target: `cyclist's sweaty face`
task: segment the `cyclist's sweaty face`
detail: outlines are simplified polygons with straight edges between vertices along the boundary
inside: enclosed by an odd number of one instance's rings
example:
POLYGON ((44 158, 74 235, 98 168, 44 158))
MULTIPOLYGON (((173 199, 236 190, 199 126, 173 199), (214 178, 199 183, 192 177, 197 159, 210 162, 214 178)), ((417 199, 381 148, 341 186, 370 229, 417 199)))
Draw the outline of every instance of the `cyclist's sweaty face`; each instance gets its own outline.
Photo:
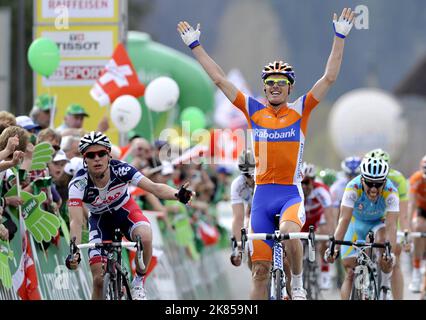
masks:
POLYGON ((104 173, 108 167, 109 161, 109 154, 108 150, 104 147, 99 145, 95 145, 88 148, 84 154, 84 158, 87 164, 90 173, 96 175, 104 173))
POLYGON ((286 103, 288 98, 290 86, 289 82, 283 81, 280 82, 274 81, 273 85, 265 83, 266 82, 272 82, 267 80, 277 80, 279 79, 288 80, 286 76, 278 74, 273 74, 266 78, 264 82, 264 86, 265 95, 269 103, 273 106, 277 106, 283 103, 286 103))

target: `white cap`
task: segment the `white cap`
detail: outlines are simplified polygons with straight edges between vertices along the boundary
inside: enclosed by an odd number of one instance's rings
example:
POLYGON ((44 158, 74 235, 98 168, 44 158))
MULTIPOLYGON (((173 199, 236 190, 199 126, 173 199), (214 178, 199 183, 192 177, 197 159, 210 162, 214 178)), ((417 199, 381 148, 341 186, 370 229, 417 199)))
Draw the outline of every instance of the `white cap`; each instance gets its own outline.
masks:
POLYGON ((65 165, 64 170, 66 174, 73 176, 75 175, 75 173, 84 167, 83 162, 83 158, 77 157, 73 157, 70 161, 70 162, 65 165))
POLYGON ((20 116, 16 117, 16 121, 17 125, 27 130, 31 130, 36 128, 40 128, 40 126, 34 123, 32 119, 30 117, 23 115, 25 116, 20 116))
POLYGON ((70 162, 70 161, 67 157, 64 151, 60 150, 58 150, 53 160, 53 162, 61 161, 65 161, 70 162))

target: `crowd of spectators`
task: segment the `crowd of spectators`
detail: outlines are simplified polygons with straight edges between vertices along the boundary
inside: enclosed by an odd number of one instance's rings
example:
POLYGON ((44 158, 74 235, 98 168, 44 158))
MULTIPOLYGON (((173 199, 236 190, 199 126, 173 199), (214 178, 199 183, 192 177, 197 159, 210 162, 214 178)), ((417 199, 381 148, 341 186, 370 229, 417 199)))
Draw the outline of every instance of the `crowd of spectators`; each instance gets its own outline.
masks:
MULTIPOLYGON (((90 116, 82 105, 74 104, 68 106, 63 124, 53 129, 50 106, 54 103, 52 96, 43 95, 37 98, 29 115, 16 116, 6 111, 0 111, 0 181, 0 239, 11 240, 16 234, 18 227, 11 217, 11 213, 9 209, 23 204, 22 199, 16 195, 10 195, 10 191, 16 183, 14 168, 19 169, 20 185, 21 189, 34 195, 44 191, 47 196, 42 209, 62 217, 66 223, 70 223, 67 209, 68 191, 68 184, 76 172, 83 167, 83 160, 78 150, 79 139, 87 132, 83 127, 85 118, 90 116), (49 143, 52 149, 52 160, 48 162, 45 169, 37 170, 31 168, 36 144, 49 143)), ((197 193, 190 207, 184 207, 194 224, 200 218, 218 227, 214 206, 220 201, 229 199, 229 188, 233 172, 228 167, 209 164, 205 161, 187 164, 172 162, 173 159, 161 159, 161 155, 171 153, 166 151, 170 146, 167 141, 149 141, 135 132, 128 134, 128 144, 124 146, 114 145, 111 151, 112 158, 121 160, 129 163, 155 182, 165 183, 178 187, 187 181, 191 182, 189 188, 197 193)), ((178 214, 183 208, 175 202, 161 200, 144 190, 132 189, 132 194, 143 210, 150 210, 158 212, 164 228, 173 231, 173 215, 178 214)), ((108 118, 100 119, 98 127, 89 129, 105 132, 109 127, 108 118)), ((54 244, 62 234, 58 231, 57 238, 52 240, 54 244)), ((45 249, 51 244, 43 244, 45 249)), ((180 154, 185 151, 180 149, 180 154)))

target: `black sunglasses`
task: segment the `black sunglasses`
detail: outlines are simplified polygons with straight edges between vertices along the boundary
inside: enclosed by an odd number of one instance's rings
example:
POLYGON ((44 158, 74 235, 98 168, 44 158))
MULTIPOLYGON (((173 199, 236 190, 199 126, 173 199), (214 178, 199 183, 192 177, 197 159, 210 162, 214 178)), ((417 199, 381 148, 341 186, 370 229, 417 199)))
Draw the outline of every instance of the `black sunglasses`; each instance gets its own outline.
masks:
POLYGON ((52 147, 55 151, 59 151, 60 150, 60 146, 56 145, 52 145, 52 147))
POLYGON ((109 154, 108 151, 104 150, 100 150, 102 151, 90 152, 86 152, 84 155, 85 158, 94 159, 96 159, 95 158, 97 154, 99 158, 102 158, 109 154))
POLYGON ((372 188, 374 187, 378 189, 382 187, 385 184, 386 180, 380 181, 379 182, 375 181, 371 181, 364 179, 364 181, 366 185, 368 188, 372 188))

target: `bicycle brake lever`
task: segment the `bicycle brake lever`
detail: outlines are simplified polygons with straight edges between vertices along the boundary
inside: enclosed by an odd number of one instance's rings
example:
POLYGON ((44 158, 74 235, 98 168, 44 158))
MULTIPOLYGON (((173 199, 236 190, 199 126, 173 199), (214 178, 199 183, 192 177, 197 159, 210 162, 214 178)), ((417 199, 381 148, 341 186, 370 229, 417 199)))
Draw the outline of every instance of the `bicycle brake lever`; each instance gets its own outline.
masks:
POLYGON ((145 269, 145 265, 143 259, 143 247, 140 236, 138 236, 137 235, 136 240, 137 246, 136 244, 137 249, 137 253, 136 255, 137 261, 142 271, 143 270, 145 269))
POLYGON ((241 248, 243 252, 245 248, 245 244, 247 240, 247 232, 245 228, 242 228, 241 231, 241 248))
POLYGON ((311 225, 309 228, 308 244, 309 256, 309 260, 310 262, 314 262, 315 260, 315 240, 314 227, 311 225))

